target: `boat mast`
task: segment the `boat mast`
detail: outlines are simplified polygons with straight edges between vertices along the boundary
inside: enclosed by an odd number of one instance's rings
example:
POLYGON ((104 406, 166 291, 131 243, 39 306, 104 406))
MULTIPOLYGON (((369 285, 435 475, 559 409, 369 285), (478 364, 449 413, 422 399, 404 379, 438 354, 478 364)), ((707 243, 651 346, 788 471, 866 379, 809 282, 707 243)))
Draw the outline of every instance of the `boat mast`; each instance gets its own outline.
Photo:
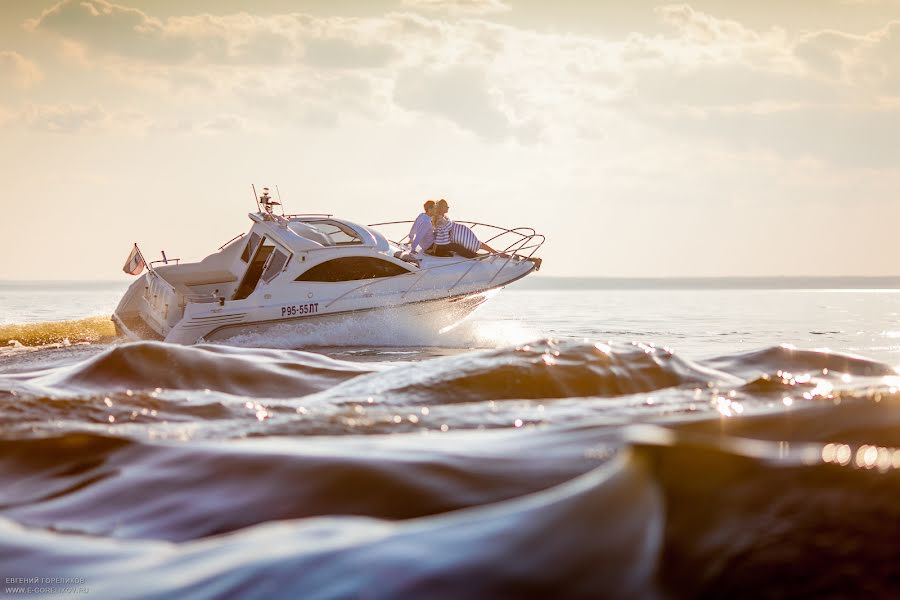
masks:
POLYGON ((262 212, 259 201, 259 197, 258 196, 255 188, 255 184, 251 184, 252 192, 257 206, 257 210, 258 212, 262 212))

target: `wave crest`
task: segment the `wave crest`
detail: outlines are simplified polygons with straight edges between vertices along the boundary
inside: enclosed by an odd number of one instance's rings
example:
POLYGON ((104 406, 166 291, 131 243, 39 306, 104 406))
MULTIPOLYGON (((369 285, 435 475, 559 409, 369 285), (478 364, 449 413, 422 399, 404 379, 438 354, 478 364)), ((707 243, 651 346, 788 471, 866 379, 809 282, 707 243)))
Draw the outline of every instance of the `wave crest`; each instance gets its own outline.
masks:
MULTIPOLYGON (((335 360, 318 354, 289 350, 239 349, 220 346, 182 346, 157 342, 135 342, 111 347, 100 354, 75 365, 59 368, 30 379, 29 384, 32 388, 49 390, 56 393, 83 392, 94 393, 108 391, 161 389, 192 390, 208 390, 253 397, 262 396, 276 398, 301 396, 327 388, 347 379, 370 371, 376 367, 335 360)), ((27 379, 27 373, 19 378, 27 379)))

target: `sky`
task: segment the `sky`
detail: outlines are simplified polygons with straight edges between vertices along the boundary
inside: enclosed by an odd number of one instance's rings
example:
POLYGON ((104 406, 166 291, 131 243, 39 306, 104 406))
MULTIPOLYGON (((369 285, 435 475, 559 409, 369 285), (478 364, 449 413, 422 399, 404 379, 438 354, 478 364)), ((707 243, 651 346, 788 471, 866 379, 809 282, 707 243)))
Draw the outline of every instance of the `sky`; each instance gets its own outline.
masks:
POLYGON ((547 236, 542 273, 557 276, 638 277, 899 275, 900 267, 900 0, 697 0, 689 3, 513 0, 121 0, 3 0, 0 4, 0 279, 116 279, 134 241, 149 255, 199 259, 251 225, 246 214, 255 208, 250 186, 277 185, 289 212, 327 212, 360 223, 413 219, 428 198, 447 198, 454 218, 538 229, 547 236))

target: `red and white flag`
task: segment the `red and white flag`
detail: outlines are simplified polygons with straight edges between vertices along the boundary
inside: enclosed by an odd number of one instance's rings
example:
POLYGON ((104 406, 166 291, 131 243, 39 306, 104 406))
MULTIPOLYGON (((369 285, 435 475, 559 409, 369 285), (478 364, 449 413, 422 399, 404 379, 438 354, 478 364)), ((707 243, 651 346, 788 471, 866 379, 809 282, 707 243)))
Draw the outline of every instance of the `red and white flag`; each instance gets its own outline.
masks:
POLYGON ((123 268, 123 272, 133 275, 138 275, 142 272, 146 265, 143 257, 136 243, 135 244, 123 268))

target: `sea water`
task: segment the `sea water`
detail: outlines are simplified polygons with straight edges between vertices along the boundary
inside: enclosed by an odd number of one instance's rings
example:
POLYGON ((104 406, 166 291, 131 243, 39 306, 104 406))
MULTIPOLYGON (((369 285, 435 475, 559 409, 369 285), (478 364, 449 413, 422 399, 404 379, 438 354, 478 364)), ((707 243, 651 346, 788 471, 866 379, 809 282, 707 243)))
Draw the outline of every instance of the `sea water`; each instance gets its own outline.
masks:
POLYGON ((823 289, 507 289, 454 330, 435 337, 397 323, 352 320, 337 327, 279 330, 265 337, 243 336, 221 344, 188 347, 115 341, 107 318, 127 283, 0 283, 0 451, 0 572, 8 587, 85 588, 91 597, 615 597, 886 597, 898 594, 895 542, 900 531, 900 376, 900 294, 895 290, 823 289))

